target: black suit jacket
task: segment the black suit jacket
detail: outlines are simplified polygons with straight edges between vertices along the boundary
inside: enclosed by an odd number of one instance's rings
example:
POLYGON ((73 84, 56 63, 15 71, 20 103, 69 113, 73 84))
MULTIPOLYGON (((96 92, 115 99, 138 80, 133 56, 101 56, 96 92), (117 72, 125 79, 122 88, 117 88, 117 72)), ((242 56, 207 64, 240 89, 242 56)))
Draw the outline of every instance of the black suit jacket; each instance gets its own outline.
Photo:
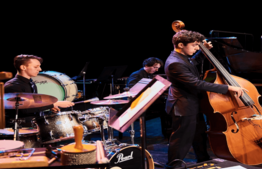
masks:
POLYGON ((221 85, 207 82, 200 79, 198 71, 195 65, 199 63, 205 57, 201 57, 201 53, 197 53, 193 60, 192 58, 191 64, 188 60, 188 56, 183 55, 179 53, 172 51, 166 61, 165 66, 165 71, 168 80, 172 83, 169 89, 168 97, 166 103, 166 112, 169 114, 174 106, 174 111, 175 115, 180 116, 185 116, 197 114, 199 109, 200 92, 201 90, 214 92, 221 93, 225 94, 228 90, 228 85, 221 85))

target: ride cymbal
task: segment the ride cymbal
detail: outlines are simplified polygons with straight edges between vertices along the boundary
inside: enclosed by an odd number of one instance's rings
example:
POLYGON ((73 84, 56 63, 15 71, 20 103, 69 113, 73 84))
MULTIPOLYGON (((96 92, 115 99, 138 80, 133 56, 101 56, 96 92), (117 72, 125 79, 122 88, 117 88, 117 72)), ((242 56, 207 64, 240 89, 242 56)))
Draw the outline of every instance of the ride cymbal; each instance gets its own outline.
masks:
POLYGON ((123 92, 123 93, 112 95, 105 97, 103 98, 106 99, 113 99, 118 98, 131 97, 135 96, 139 93, 137 91, 136 93, 130 92, 123 92))
POLYGON ((26 109, 42 107, 50 105, 58 101, 58 100, 56 97, 48 95, 43 94, 29 93, 8 93, 4 94, 4 101, 5 109, 16 109, 16 104, 18 100, 19 106, 18 104, 18 109, 26 109))
POLYGON ((128 100, 102 100, 98 101, 94 101, 90 103, 92 104, 97 105, 114 105, 121 104, 125 104, 129 102, 128 100))

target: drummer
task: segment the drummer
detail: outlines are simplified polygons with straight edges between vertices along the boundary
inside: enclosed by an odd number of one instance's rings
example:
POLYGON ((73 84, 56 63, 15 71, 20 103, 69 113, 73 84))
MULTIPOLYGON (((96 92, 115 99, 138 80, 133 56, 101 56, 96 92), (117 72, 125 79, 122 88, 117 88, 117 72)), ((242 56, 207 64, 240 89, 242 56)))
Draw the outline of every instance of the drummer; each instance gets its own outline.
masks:
MULTIPOLYGON (((14 59, 14 67, 16 68, 17 72, 16 76, 5 83, 4 88, 5 93, 17 93, 15 92, 24 93, 37 93, 37 87, 34 83, 31 78, 37 76, 38 74, 41 70, 41 64, 44 60, 42 58, 34 55, 24 55, 20 54, 22 55, 17 55, 14 59)), ((56 113, 60 111, 60 108, 65 108, 69 107, 74 106, 74 103, 69 101, 58 101, 53 104, 51 104, 47 106, 37 108, 29 109, 22 109, 18 111, 18 118, 24 118, 25 122, 21 124, 23 128, 24 127, 31 127, 31 119, 40 116, 40 112, 46 110, 51 109, 52 112, 56 113)), ((15 123, 11 123, 11 119, 15 119, 15 111, 13 110, 7 110, 6 113, 6 127, 12 127, 15 123)))
POLYGON ((153 78, 153 74, 159 70, 159 68, 163 66, 163 61, 155 57, 151 57, 146 59, 143 61, 143 68, 140 69, 132 73, 127 80, 127 84, 126 86, 130 88, 132 87, 139 81, 143 78, 148 78, 152 79, 153 78))

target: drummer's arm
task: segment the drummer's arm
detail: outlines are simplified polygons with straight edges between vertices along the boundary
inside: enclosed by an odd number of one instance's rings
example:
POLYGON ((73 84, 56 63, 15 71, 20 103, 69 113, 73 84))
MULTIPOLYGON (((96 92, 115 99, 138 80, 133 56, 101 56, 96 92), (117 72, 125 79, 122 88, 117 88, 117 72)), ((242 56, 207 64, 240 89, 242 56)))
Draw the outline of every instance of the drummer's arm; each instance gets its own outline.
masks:
POLYGON ((69 101, 59 101, 53 104, 55 106, 50 110, 54 113, 58 113, 60 110, 60 108, 58 107, 65 108, 74 106, 74 103, 69 101))

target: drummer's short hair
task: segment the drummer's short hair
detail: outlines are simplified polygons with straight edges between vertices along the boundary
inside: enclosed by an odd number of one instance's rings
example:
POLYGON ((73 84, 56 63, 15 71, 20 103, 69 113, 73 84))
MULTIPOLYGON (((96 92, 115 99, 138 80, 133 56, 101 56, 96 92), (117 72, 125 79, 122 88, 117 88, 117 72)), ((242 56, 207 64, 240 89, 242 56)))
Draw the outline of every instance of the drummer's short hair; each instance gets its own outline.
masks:
POLYGON ((18 71, 20 72, 20 66, 23 65, 27 65, 31 58, 32 59, 37 59, 41 64, 43 61, 44 60, 40 57, 34 55, 22 54, 21 55, 17 55, 14 59, 14 66, 17 70, 18 71))
POLYGON ((205 36, 201 34, 198 32, 191 31, 187 30, 182 30, 178 32, 173 36, 172 41, 173 45, 177 48, 179 43, 183 43, 184 46, 185 44, 185 46, 189 43, 196 42, 194 41, 201 42, 205 39, 205 36))
POLYGON ((163 64, 163 61, 160 59, 155 57, 151 57, 146 59, 143 61, 143 67, 147 66, 150 67, 154 65, 155 63, 159 63, 162 68, 163 64))

